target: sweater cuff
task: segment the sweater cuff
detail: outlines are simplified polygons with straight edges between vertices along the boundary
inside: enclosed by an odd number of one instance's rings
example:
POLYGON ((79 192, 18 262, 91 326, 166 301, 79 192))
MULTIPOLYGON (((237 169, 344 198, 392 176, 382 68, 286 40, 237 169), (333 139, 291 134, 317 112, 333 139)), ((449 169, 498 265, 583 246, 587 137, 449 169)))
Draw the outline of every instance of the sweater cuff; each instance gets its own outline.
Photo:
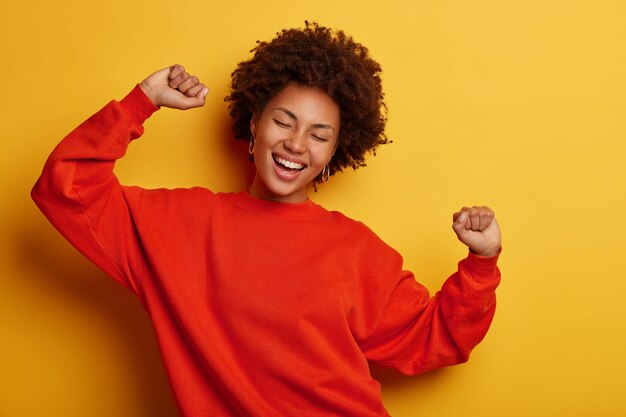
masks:
POLYGON ((140 126, 156 111, 159 109, 152 102, 143 91, 138 83, 125 98, 123 98, 119 103, 124 112, 128 115, 130 121, 135 123, 140 126))
POLYGON ((492 279, 501 276, 497 267, 497 262, 502 251, 502 247, 496 255, 490 257, 486 257, 478 255, 470 251, 464 263, 465 268, 475 280, 492 279))

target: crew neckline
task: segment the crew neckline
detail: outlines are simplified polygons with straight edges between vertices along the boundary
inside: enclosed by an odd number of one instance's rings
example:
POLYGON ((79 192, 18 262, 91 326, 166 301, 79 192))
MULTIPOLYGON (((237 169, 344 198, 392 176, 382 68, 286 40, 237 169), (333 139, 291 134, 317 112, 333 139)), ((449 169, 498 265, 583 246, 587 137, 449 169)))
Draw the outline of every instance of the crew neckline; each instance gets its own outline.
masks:
POLYGON ((304 202, 294 203, 281 202, 269 200, 261 199, 254 196, 247 189, 235 194, 237 205, 242 208, 254 211, 260 213, 278 215, 292 217, 303 217, 315 215, 320 215, 324 209, 307 197, 304 202))

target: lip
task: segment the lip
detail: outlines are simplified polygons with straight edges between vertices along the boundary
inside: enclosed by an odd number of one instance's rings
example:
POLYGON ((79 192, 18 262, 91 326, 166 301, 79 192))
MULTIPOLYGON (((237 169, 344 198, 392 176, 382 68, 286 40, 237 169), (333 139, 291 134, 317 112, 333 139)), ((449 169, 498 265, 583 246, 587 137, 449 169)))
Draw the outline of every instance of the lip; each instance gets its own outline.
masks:
POLYGON ((278 157, 287 161, 303 165, 305 170, 308 166, 308 164, 306 164, 303 160, 281 152, 272 152, 272 160, 274 157, 278 157))
POLYGON ((292 181, 298 178, 307 167, 307 165, 295 158, 291 157, 291 158, 280 155, 282 154, 273 153, 271 156, 271 160, 276 174, 281 180, 286 181, 292 181), (304 165, 304 168, 301 170, 294 170, 286 168, 276 162, 274 159, 275 155, 279 157, 286 160, 304 165))

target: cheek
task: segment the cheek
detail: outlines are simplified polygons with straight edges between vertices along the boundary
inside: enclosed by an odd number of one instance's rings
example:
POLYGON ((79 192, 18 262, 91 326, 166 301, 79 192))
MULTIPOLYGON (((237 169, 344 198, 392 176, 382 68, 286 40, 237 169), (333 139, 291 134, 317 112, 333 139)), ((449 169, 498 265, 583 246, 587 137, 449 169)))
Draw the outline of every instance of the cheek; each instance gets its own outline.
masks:
POLYGON ((331 158, 334 150, 334 144, 330 143, 320 143, 321 146, 317 146, 312 150, 311 155, 312 163, 315 165, 323 166, 327 164, 331 158))
POLYGON ((277 126, 269 125, 270 126, 264 126, 263 130, 259 129, 257 137, 259 144, 263 147, 267 148, 271 148, 275 145, 282 140, 286 139, 286 135, 285 130, 277 126))

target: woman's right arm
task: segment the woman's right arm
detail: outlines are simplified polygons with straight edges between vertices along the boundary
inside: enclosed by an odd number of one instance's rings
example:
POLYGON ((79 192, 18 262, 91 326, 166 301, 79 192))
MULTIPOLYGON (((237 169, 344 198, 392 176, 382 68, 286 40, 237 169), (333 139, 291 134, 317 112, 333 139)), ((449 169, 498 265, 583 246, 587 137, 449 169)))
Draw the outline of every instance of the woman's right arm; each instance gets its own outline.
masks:
POLYGON ((136 87, 121 101, 112 101, 74 130, 59 143, 46 162, 41 176, 32 190, 31 196, 43 213, 64 237, 99 267, 118 281, 138 294, 140 290, 134 278, 139 274, 144 262, 142 247, 135 228, 141 195, 139 187, 122 187, 113 173, 114 162, 125 154, 128 144, 143 133, 143 122, 160 106, 184 109, 202 106, 208 89, 194 77, 190 77, 181 66, 174 66, 155 72, 136 87))

